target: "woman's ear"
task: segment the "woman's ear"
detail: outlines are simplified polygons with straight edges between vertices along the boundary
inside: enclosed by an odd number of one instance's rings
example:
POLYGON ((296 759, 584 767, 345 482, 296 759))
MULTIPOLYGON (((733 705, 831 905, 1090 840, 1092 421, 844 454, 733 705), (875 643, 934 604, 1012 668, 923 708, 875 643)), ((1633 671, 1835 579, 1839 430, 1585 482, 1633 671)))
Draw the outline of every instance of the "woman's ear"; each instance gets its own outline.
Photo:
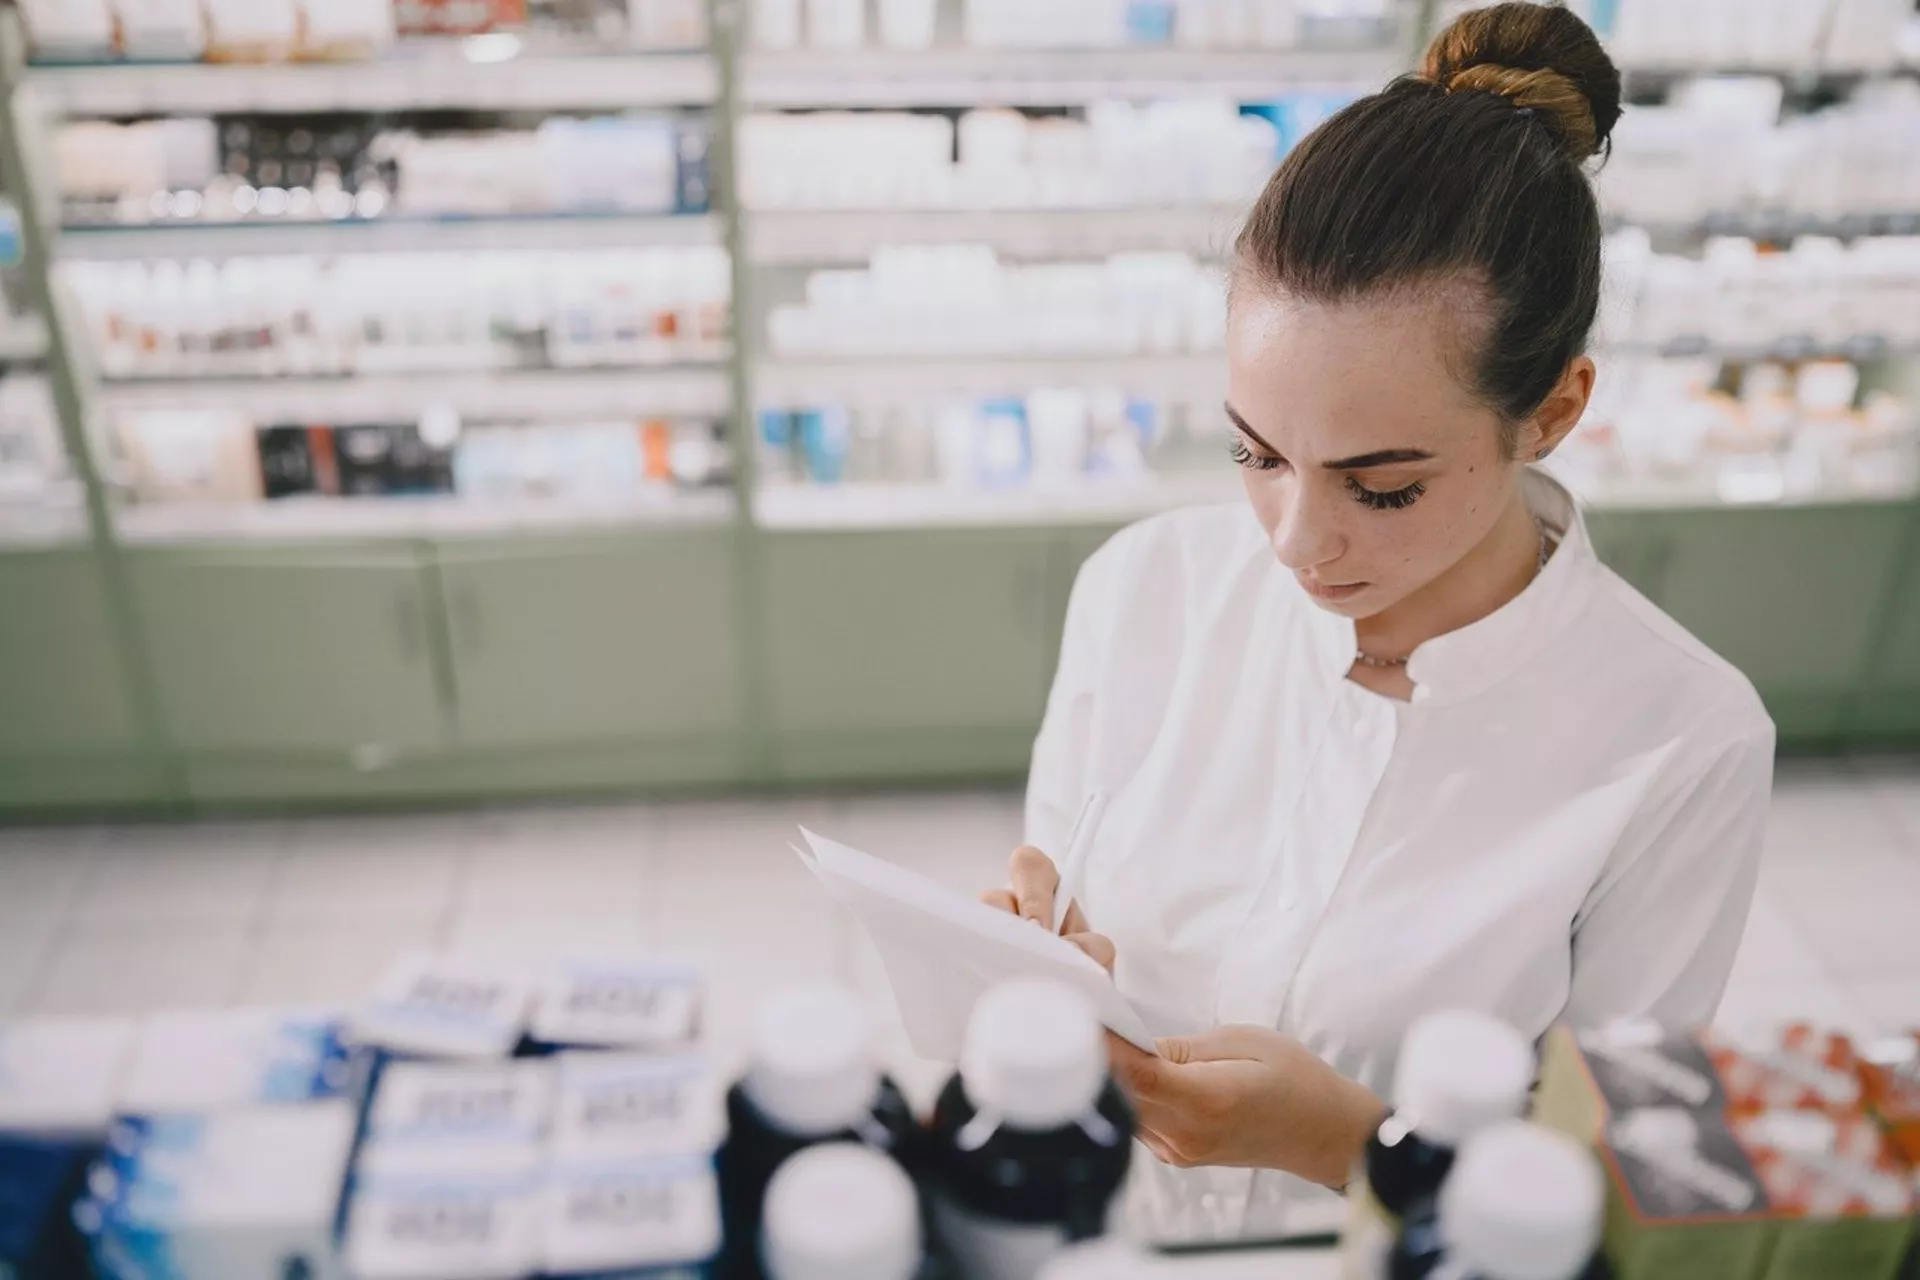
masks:
POLYGON ((1524 462, 1539 461, 1552 453, 1581 420, 1590 401, 1597 372, 1592 358, 1582 355, 1571 361, 1555 387, 1523 427, 1518 442, 1517 457, 1524 462))

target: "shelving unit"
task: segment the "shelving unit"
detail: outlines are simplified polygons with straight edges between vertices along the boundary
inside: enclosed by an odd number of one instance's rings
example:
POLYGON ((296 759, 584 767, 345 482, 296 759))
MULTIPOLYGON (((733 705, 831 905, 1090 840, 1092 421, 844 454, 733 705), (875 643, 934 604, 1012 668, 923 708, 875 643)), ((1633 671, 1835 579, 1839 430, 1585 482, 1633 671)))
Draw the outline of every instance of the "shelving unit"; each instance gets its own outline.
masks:
POLYGON ((1080 106, 1107 99, 1144 100, 1201 93, 1245 100, 1265 100, 1281 86, 1293 89, 1374 87, 1405 66, 1398 49, 1257 51, 1125 49, 1076 52, 997 50, 749 52, 741 60, 739 98, 749 109, 862 108, 897 109, 967 106, 1080 106))
POLYGON ((575 250, 652 247, 683 248, 723 244, 725 221, 710 215, 608 215, 503 217, 395 217, 330 221, 254 220, 229 222, 187 221, 115 226, 67 226, 61 230, 58 253, 66 261, 139 261, 155 259, 223 259, 254 256, 323 255, 436 252, 477 253, 551 248, 559 244, 575 250))
POLYGON ((457 108, 494 111, 628 108, 708 104, 718 99, 720 78, 714 58, 705 54, 547 52, 536 46, 499 59, 508 50, 471 39, 412 39, 379 61, 256 65, 135 65, 33 66, 26 71, 25 86, 39 107, 51 114, 78 117, 130 117, 232 113, 379 112, 457 108))
MULTIPOLYGON (((876 247, 979 245, 1020 266, 1164 251, 1221 264, 1245 210, 1238 203, 1103 207, 739 208, 734 128, 750 111, 954 111, 996 106, 1071 113, 1098 102, 1371 90, 1407 66, 1419 41, 1409 1, 1401 40, 1367 50, 767 51, 743 47, 736 5, 715 0, 712 49, 690 53, 613 53, 533 38, 408 41, 375 63, 292 66, 24 66, 10 12, 0 30, 16 110, 7 114, 0 180, 44 196, 42 129, 63 117, 462 111, 524 114, 702 107, 715 113, 711 214, 132 221, 61 226, 29 217, 27 272, 50 317, 0 328, 0 360, 46 359, 77 484, 72 499, 0 514, 0 617, 0 808, 54 804, 181 806, 378 802, 522 790, 785 785, 1015 773, 1024 766, 1057 654, 1066 601, 1079 566, 1116 528, 1174 506, 1240 499, 1240 478, 1203 436, 1226 386, 1223 355, 1172 350, 1072 356, 778 356, 767 337, 768 309, 794 296, 805 272, 867 265, 876 247), (293 378, 102 381, 52 268, 65 263, 715 247, 732 257, 733 334, 710 361, 632 368, 520 369, 293 378), (463 421, 725 420, 733 478, 712 488, 593 501, 406 496, 165 503, 129 501, 110 441, 117 418, 150 411, 227 410, 266 423, 409 421, 448 410, 463 421), (761 409, 996 400, 1062 387, 1183 407, 1181 448, 1166 469, 1006 488, 930 481, 794 484, 763 465, 761 409)), ((1751 673, 1793 744, 1920 738, 1920 669, 1909 658, 1920 494, 1724 483, 1697 475, 1590 487, 1596 540, 1614 567, 1751 673)), ((1656 245, 1696 250, 1709 234, 1874 236, 1920 232, 1920 212, 1822 221, 1762 215, 1649 227, 1656 245)), ((1898 371, 1920 362, 1908 343, 1618 344, 1602 356, 1709 356, 1732 362, 1840 357, 1898 371)), ((1657 93, 1670 74, 1632 72, 1630 90, 1657 93)), ((1796 76, 1795 92, 1835 87, 1796 76)))

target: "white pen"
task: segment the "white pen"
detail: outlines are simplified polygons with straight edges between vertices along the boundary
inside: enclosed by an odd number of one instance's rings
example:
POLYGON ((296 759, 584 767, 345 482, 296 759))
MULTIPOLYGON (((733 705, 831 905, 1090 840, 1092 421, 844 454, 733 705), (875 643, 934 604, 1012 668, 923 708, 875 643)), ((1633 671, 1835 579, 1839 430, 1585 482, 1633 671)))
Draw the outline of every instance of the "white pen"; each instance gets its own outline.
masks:
POLYGON ((1078 894, 1091 849, 1094 834, 1100 826, 1110 795, 1105 789, 1095 788, 1087 797, 1069 835, 1055 898, 1053 932, 1063 934, 1071 905, 1078 894))

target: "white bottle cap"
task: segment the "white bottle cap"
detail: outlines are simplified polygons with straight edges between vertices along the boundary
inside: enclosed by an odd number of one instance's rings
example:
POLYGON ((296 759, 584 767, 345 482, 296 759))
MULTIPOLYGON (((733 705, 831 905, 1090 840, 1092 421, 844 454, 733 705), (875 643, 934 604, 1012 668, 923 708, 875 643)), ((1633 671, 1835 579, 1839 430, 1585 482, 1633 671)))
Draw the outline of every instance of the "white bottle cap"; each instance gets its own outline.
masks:
POLYGON ((873 1108, 882 1083, 870 1023, 856 997, 843 989, 825 985, 794 988, 774 995, 761 1006, 754 1028, 749 1069, 744 1084, 746 1094, 769 1121, 798 1137, 819 1137, 847 1130, 873 1108))
POLYGON ((911 1280, 920 1266, 923 1251, 918 1203, 912 1181, 894 1161, 870 1149, 850 1143, 831 1143, 804 1151, 783 1164, 770 1183, 764 1207, 762 1253, 769 1280, 911 1280))
POLYGON ((1441 1234, 1451 1262, 1464 1271, 1496 1280, 1572 1280, 1586 1267, 1598 1244, 1604 1190, 1593 1157, 1570 1138, 1524 1121, 1510 1121, 1482 1131, 1466 1142, 1440 1197, 1441 1234))
POLYGON ((1456 1146, 1481 1129, 1522 1114, 1533 1075, 1533 1055, 1527 1041, 1514 1029, 1491 1016, 1469 1011, 1443 1011, 1427 1015, 1415 1023, 1404 1040, 1396 1076, 1394 1102, 1398 1113, 1422 1139, 1444 1146, 1456 1146))
POLYGON ((1014 1129, 1041 1131, 1066 1127, 1094 1109, 1107 1078, 1107 1061, 1100 1025, 1088 1001, 1066 984, 1044 979, 1020 979, 995 987, 977 1003, 969 1022, 960 1069, 963 1086, 972 1103, 1014 1129))

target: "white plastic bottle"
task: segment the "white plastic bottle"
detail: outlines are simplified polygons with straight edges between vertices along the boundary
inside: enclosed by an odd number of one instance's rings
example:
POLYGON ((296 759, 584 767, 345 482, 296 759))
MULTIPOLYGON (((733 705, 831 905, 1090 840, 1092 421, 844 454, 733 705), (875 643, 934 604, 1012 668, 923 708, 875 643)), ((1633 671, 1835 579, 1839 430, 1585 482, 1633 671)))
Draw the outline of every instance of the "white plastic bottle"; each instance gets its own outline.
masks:
POLYGON ((1455 1170, 1441 1193, 1437 1229, 1423 1242, 1412 1233, 1401 1242, 1391 1263, 1393 1276, 1457 1280, 1574 1280, 1589 1273, 1599 1242, 1604 1199, 1602 1179, 1592 1155, 1569 1137, 1527 1122, 1512 1121, 1481 1132, 1463 1146, 1455 1170))
POLYGON ((1063 984, 1044 980, 1016 980, 997 987, 979 1001, 968 1026, 959 1073, 942 1093, 926 1140, 922 1168, 937 1233, 961 1273, 973 1280, 1032 1280, 1069 1245, 1100 1237, 1129 1163, 1132 1114, 1108 1075, 1102 1031, 1086 998, 1063 984))
POLYGON ((754 0, 751 16, 751 32, 754 44, 761 49, 774 50, 792 49, 800 44, 802 27, 802 0, 754 0))
POLYGON ((928 48, 934 43, 938 13, 938 0, 879 0, 879 25, 882 42, 889 48, 906 50, 928 48))
POLYGON ((762 1261, 768 1280, 912 1280, 923 1262, 923 1244, 918 1199, 912 1181, 896 1162, 856 1143, 834 1143, 807 1150, 787 1161, 775 1175, 767 1191, 762 1231, 762 1261))
POLYGON ((855 49, 864 44, 866 37, 866 0, 806 0, 807 35, 809 44, 815 48, 836 49, 855 49))

